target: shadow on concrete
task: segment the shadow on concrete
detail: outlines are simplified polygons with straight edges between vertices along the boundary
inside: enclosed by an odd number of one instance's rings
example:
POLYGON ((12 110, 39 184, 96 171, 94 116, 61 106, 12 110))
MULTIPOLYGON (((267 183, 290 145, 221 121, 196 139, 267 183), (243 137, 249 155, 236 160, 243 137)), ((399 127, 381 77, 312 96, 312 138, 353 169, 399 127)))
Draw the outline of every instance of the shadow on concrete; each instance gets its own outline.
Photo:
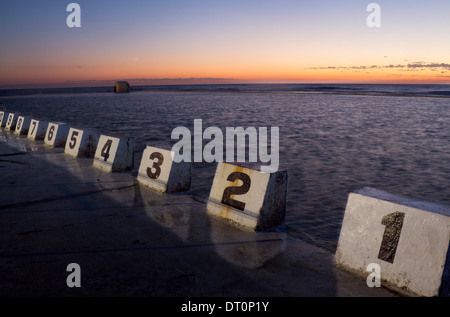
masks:
POLYGON ((136 184, 134 173, 121 173, 107 174, 92 167, 92 160, 71 158, 62 152, 22 138, 9 138, 7 143, 0 138, 0 246, 0 297, 71 297, 75 296, 104 297, 234 297, 393 296, 389 291, 369 289, 361 279, 335 269, 333 265, 333 256, 325 251, 291 238, 284 232, 248 232, 208 215, 205 203, 193 199, 191 193, 163 195, 136 184), (81 269, 81 288, 69 288, 65 282, 70 273, 65 270, 70 263, 78 263, 81 269))

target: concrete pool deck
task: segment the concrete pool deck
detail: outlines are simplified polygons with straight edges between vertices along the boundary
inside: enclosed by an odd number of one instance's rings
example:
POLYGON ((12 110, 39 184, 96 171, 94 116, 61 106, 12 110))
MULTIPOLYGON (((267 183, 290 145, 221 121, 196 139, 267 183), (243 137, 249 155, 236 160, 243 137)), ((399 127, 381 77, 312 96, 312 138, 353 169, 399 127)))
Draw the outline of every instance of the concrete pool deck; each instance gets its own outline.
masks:
POLYGON ((9 297, 355 297, 390 297, 399 295, 384 288, 368 288, 366 280, 334 267, 334 254, 288 236, 285 232, 249 232, 206 214, 206 203, 195 198, 190 193, 163 195, 137 184, 136 173, 106 173, 92 166, 92 159, 74 158, 65 154, 63 149, 46 146, 42 141, 34 141, 0 130, 0 297, 9 297), (77 263, 81 270, 81 287, 68 288, 66 281, 69 274, 66 267, 71 263, 77 263))

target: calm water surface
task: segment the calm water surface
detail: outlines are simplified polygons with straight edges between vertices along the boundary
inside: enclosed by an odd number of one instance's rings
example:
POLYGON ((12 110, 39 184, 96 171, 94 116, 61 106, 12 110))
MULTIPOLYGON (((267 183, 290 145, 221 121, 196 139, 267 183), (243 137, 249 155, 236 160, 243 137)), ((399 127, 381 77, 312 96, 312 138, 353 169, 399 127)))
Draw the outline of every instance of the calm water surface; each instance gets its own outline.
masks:
MULTIPOLYGON (((136 160, 139 161, 146 144, 170 149, 176 141, 171 140, 171 132, 177 126, 186 126, 193 132, 193 119, 203 119, 203 127, 216 126, 225 131, 225 127, 267 127, 276 126, 280 128, 280 169, 288 171, 288 201, 286 219, 287 230, 290 235, 306 240, 331 251, 335 250, 349 192, 370 186, 394 193, 450 205, 450 98, 438 98, 382 96, 279 93, 197 92, 176 92, 136 91, 129 94, 95 93, 26 96, 0 98, 10 111, 20 112, 37 118, 70 123, 73 127, 98 129, 102 134, 119 134, 136 137, 136 160)), ((195 163, 193 167, 192 192, 199 200, 208 198, 216 164, 195 163)))

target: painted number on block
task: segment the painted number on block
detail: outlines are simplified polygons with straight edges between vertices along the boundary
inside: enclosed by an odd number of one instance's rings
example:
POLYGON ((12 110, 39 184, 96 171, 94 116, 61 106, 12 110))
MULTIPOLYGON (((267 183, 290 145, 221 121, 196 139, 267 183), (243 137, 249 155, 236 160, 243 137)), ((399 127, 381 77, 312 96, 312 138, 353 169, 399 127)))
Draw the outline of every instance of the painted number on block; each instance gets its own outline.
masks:
POLYGON ((38 121, 34 121, 30 124, 32 125, 31 135, 34 135, 34 132, 36 128, 37 122, 38 121))
POLYGON ((101 151, 101 156, 104 157, 104 158, 105 163, 108 159, 110 155, 111 146, 112 144, 112 140, 110 139, 109 138, 103 147, 101 151))
POLYGON ((76 137, 80 134, 79 133, 78 131, 73 131, 73 132, 70 139, 69 147, 70 149, 74 149, 76 145, 77 139, 76 137))
POLYGON ((19 130, 21 129, 22 121, 23 121, 22 117, 20 117, 17 123, 16 130, 20 131, 19 130))
POLYGON ((382 260, 393 264, 395 256, 403 224, 405 215, 405 213, 399 212, 394 212, 383 217, 381 222, 385 227, 385 229, 379 252, 378 259, 382 260))
POLYGON ((47 136, 48 141, 51 141, 53 138, 54 134, 55 126, 51 126, 48 133, 48 138, 47 136))
POLYGON ((242 186, 230 186, 225 189, 221 200, 222 204, 224 204, 243 211, 245 208, 245 203, 234 199, 231 195, 242 195, 246 194, 249 190, 251 185, 251 178, 247 174, 240 172, 233 172, 228 176, 227 180, 231 182, 238 180, 242 181, 242 186))
POLYGON ((153 163, 152 167, 147 167, 147 173, 148 177, 152 179, 156 179, 160 176, 161 172, 161 165, 162 165, 164 161, 164 157, 161 153, 157 152, 153 152, 150 156, 150 160, 154 160, 153 163))
POLYGON ((7 125, 10 126, 12 122, 13 116, 13 114, 10 114, 8 118, 7 125))

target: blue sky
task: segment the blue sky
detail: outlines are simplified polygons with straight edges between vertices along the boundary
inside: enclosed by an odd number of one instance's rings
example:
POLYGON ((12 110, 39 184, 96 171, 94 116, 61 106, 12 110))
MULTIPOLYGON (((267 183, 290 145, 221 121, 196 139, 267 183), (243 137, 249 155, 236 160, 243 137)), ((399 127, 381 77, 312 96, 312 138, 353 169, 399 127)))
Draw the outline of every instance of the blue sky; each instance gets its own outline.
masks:
POLYGON ((0 64, 0 85, 136 78, 231 78, 243 81, 355 81, 386 80, 438 81, 449 75, 446 68, 437 68, 431 73, 431 67, 408 69, 409 73, 399 67, 389 75, 386 68, 373 69, 372 73, 350 72, 351 66, 371 66, 407 65, 414 62, 426 64, 449 64, 450 43, 447 39, 450 28, 450 1, 376 1, 381 7, 381 28, 369 28, 366 24, 368 1, 355 0, 347 1, 325 0, 311 1, 287 0, 271 1, 257 0, 205 1, 201 0, 179 1, 107 1, 103 0, 75 2, 81 6, 81 28, 68 28, 66 7, 71 1, 51 0, 35 1, 3 0, 0 5, 0 35, 3 45, 0 64), (341 67, 340 73, 331 70, 325 73, 325 67, 341 67))

